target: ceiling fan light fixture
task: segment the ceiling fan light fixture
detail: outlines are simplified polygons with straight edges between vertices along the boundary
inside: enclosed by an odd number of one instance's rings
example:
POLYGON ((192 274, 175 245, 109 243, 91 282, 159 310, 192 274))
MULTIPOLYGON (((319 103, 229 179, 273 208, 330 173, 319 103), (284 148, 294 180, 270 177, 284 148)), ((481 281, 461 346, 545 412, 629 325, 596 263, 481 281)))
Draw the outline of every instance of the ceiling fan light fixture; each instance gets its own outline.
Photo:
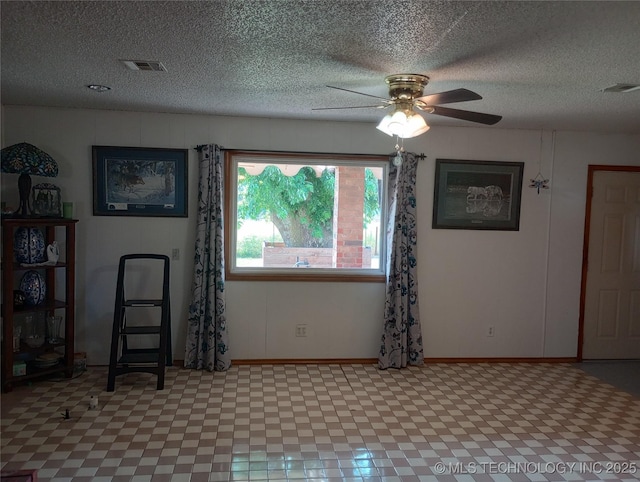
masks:
POLYGON ((426 132, 430 129, 425 120, 422 116, 414 112, 407 120, 405 127, 403 138, 409 138, 418 136, 426 132))
POLYGON ((376 128, 381 131, 390 136, 391 136, 395 135, 390 131, 389 126, 392 117, 391 114, 386 114, 377 126, 376 128))
POLYGON ((385 116, 378 125, 377 128, 389 136, 397 136, 401 138, 408 138, 415 137, 428 131, 430 127, 426 123, 423 117, 415 112, 402 110, 398 110, 385 116))
POLYGON ((407 114, 403 110, 398 110, 393 113, 389 122, 388 127, 389 131, 394 135, 400 136, 406 129, 408 118, 407 114))

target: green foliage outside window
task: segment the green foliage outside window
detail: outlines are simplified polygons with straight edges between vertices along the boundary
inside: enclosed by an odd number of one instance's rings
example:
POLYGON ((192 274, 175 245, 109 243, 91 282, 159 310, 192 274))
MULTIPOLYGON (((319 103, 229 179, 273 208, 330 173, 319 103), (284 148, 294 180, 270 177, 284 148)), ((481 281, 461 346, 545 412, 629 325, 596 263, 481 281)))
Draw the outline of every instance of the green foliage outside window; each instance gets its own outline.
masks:
POLYGON ((238 240, 236 251, 236 256, 239 258, 262 258, 262 253, 263 241, 260 237, 256 236, 248 236, 238 240))
MULTIPOLYGON (((277 228, 286 246, 293 247, 332 247, 332 241, 335 177, 335 168, 326 168, 319 177, 311 167, 303 167, 295 176, 286 176, 275 166, 265 166, 264 171, 257 175, 251 175, 241 166, 238 172, 238 198, 237 213, 239 225, 244 219, 271 221, 277 228)), ((365 169, 365 191, 363 223, 365 227, 379 214, 379 183, 370 169, 365 169)))

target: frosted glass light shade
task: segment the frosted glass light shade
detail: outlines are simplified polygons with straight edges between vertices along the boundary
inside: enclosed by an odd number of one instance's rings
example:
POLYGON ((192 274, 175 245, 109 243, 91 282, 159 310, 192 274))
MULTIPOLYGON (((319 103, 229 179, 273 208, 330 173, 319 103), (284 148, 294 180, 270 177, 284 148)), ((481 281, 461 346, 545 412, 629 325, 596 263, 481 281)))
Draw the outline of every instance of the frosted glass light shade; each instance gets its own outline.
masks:
POLYGON ((401 137, 408 138, 415 137, 428 131, 430 128, 422 116, 416 113, 409 117, 405 125, 405 128, 401 137))
POLYGON ((405 132, 407 123, 407 115, 402 111, 395 111, 391 117, 388 127, 392 134, 402 137, 401 133, 402 134, 405 132))
POLYGON ((390 136, 396 135, 401 138, 409 138, 417 136, 429 130, 429 127, 422 116, 416 113, 409 112, 409 115, 403 111, 399 110, 391 114, 386 115, 377 126, 378 129, 390 136))
POLYGON ((393 133, 389 130, 389 125, 392 116, 390 114, 386 114, 377 126, 376 128, 388 135, 393 137, 393 133))

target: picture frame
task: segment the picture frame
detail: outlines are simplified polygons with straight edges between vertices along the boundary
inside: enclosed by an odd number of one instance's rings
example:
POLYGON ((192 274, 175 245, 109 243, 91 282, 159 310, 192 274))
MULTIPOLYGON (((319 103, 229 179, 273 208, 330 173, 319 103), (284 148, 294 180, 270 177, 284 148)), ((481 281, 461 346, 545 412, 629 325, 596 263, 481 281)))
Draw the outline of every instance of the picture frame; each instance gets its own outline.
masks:
POLYGON ((501 230, 518 232, 519 228, 524 162, 510 162, 440 159, 436 159, 435 172, 435 181, 432 228, 438 229, 501 230))
POLYGON ((39 217, 58 218, 62 218, 62 212, 61 189, 57 186, 50 183, 41 183, 33 186, 31 193, 31 204, 34 215, 39 217))
POLYGON ((188 178, 187 173, 188 149, 99 146, 92 146, 93 174, 93 214, 104 216, 135 216, 188 217, 188 192, 187 188, 188 178))

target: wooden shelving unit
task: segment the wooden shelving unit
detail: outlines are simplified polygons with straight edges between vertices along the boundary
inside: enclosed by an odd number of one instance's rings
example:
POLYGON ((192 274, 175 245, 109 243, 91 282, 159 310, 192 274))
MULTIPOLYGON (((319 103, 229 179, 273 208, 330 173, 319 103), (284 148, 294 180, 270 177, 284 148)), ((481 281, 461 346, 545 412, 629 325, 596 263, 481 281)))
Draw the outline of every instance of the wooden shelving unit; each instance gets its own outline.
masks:
POLYGON ((77 220, 57 218, 9 218, 2 220, 2 350, 1 364, 2 392, 10 392, 14 384, 58 373, 63 373, 68 377, 72 377, 74 364, 75 280, 75 229, 77 220), (21 341, 19 351, 13 351, 13 337, 16 318, 28 313, 41 314, 45 316, 62 315, 64 319, 64 338, 61 343, 52 344, 47 341, 40 347, 32 348, 21 341), (24 266, 17 262, 14 252, 14 241, 15 231, 21 227, 33 227, 43 230, 46 246, 56 240, 60 248, 61 258, 55 265, 34 267, 24 266), (32 269, 41 273, 46 281, 46 297, 42 304, 34 306, 14 306, 14 290, 18 289, 21 275, 32 269), (61 353, 62 361, 51 367, 41 368, 36 366, 35 359, 53 351, 61 353), (26 362, 26 375, 14 375, 14 363, 26 362), (56 293, 56 284, 61 282, 63 278, 64 289, 56 293))

